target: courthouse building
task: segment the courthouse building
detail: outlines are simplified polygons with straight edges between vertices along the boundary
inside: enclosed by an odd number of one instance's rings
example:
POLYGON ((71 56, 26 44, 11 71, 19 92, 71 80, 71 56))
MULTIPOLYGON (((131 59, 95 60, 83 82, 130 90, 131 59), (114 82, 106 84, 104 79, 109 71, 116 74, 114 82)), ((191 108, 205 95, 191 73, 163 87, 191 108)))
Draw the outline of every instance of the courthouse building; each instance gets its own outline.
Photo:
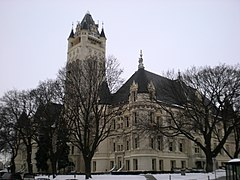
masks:
MULTIPOLYGON (((135 124, 144 118, 150 121, 162 123, 166 123, 167 114, 162 107, 163 104, 177 110, 181 104, 173 95, 180 85, 180 79, 170 79, 148 71, 144 64, 142 51, 140 57, 136 57, 136 61, 132 59, 136 66, 136 71, 132 75, 120 88, 117 92, 111 95, 111 103, 118 104, 124 104, 124 112, 114 119, 114 124, 113 128, 117 130, 121 129, 128 133, 121 135, 109 137, 100 144, 92 160, 92 172, 121 171, 169 171, 175 169, 180 169, 184 168, 193 169, 193 168, 202 169, 205 167, 205 156, 201 149, 188 139, 181 135, 172 138, 161 136, 157 138, 148 134, 140 133, 133 131, 135 124), (152 100, 155 99, 162 104, 161 105, 152 100), (172 88, 174 85, 175 89, 172 88)), ((99 26, 94 21, 91 14, 87 13, 84 17, 82 21, 77 24, 75 29, 72 29, 68 40, 67 65, 75 61, 82 60, 91 55, 98 56, 104 59, 106 51, 106 37, 103 28, 99 31, 99 26)), ((84 172, 84 165, 81 153, 77 147, 70 145, 70 150, 69 159, 74 165, 74 171, 79 172, 84 172)), ((216 157, 218 166, 222 166, 222 163, 229 160, 228 156, 223 152, 216 157)), ((229 140, 226 145, 229 150, 233 144, 229 140)), ((37 171, 35 165, 34 155, 36 151, 34 149, 33 158, 34 171, 37 171)), ((22 167, 23 160, 18 161, 17 167, 22 167)), ((198 140, 201 141, 201 136, 198 140)), ((27 157, 23 155, 20 157, 27 157)))
MULTIPOLYGON (((178 87, 180 79, 173 80, 161 76, 146 70, 143 62, 142 51, 139 58, 136 58, 136 71, 120 88, 117 92, 111 95, 111 103, 116 104, 124 104, 125 110, 123 114, 115 118, 113 127, 117 130, 121 129, 129 133, 121 135, 110 137, 100 144, 92 161, 92 172, 119 171, 169 171, 173 169, 178 169, 187 168, 191 169, 195 168, 199 169, 203 169, 205 165, 205 158, 204 154, 199 147, 183 136, 169 138, 162 136, 157 138, 146 134, 140 134, 133 130, 136 123, 140 120, 147 117, 148 121, 158 121, 162 123, 166 121, 167 114, 159 104, 152 100, 153 98, 169 107, 176 108, 180 105, 177 99, 174 98, 174 92, 178 90, 171 87, 178 87)), ((78 60, 83 60, 90 55, 95 55, 105 57, 106 43, 106 38, 103 28, 100 33, 98 30, 98 24, 95 23, 91 15, 88 12, 84 17, 81 23, 77 24, 75 32, 72 30, 68 39, 68 63, 78 60)), ((79 150, 75 147, 71 145, 70 160, 75 164, 76 172, 84 171, 83 160, 81 159, 79 150)), ((218 167, 227 161, 229 157, 222 152, 217 158, 218 167)), ((228 147, 232 145, 230 143, 228 147)))

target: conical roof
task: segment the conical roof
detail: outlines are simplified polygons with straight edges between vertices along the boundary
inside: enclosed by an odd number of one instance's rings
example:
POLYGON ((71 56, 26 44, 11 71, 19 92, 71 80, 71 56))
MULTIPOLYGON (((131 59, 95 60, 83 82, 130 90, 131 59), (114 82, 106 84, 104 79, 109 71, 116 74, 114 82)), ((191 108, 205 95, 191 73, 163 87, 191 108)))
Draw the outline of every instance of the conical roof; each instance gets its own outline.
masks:
POLYGON ((70 38, 74 38, 74 33, 73 29, 72 29, 68 38, 69 39, 70 38))
POLYGON ((102 37, 106 38, 103 27, 100 34, 100 37, 102 37))
POLYGON ((95 25, 95 23, 90 13, 86 13, 83 19, 84 20, 82 20, 80 25, 81 29, 88 29, 86 30, 91 29, 89 28, 93 25, 95 25))

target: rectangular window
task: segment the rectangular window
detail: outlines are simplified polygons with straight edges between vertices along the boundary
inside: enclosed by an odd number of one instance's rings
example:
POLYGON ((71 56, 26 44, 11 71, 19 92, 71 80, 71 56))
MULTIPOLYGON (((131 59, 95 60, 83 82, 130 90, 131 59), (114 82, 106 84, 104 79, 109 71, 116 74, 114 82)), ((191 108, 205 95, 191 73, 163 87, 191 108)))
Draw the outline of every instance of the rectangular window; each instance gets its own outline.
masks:
POLYGON ((118 157, 118 169, 122 167, 122 158, 120 157, 118 157))
POLYGON ((71 150, 71 154, 74 155, 74 146, 72 146, 71 150))
POLYGON ((126 117, 126 127, 129 127, 129 119, 130 118, 126 117))
POLYGON ((138 159, 133 159, 133 170, 138 170, 138 159))
POLYGON ((200 149, 198 145, 195 144, 194 150, 195 154, 199 154, 200 153, 200 149))
POLYGON ((137 124, 137 112, 134 112, 133 115, 134 120, 134 124, 137 124))
POLYGON ((200 151, 199 147, 195 147, 195 153, 198 154, 200 153, 200 151))
POLYGON ((179 144, 179 151, 182 152, 183 152, 183 143, 181 141, 179 144))
POLYGON ((154 145, 154 138, 150 138, 150 146, 153 150, 155 148, 154 145))
POLYGON ((173 142, 170 141, 169 144, 169 151, 171 151, 172 153, 173 149, 173 142))
POLYGON ((152 170, 155 171, 156 171, 156 159, 152 159, 152 170))
POLYGON ((139 138, 137 137, 135 138, 134 139, 134 146, 135 150, 137 148, 139 148, 139 138))
POLYGON ((172 171, 175 167, 176 169, 176 161, 175 160, 171 160, 170 164, 171 162, 171 169, 172 171))
POLYGON ((136 91, 133 91, 133 101, 135 102, 136 101, 136 97, 137 95, 136 91))
POLYGON ((113 119, 113 129, 116 129, 116 121, 117 120, 113 119))
POLYGON ((159 160, 159 170, 161 171, 165 170, 163 168, 163 160, 159 160))
POLYGON ((129 150, 129 141, 126 141, 126 150, 129 150))
POLYGON ((93 161, 93 172, 97 171, 96 170, 96 161, 93 161))
POLYGON ((130 169, 130 160, 126 160, 126 170, 129 171, 130 169))
POLYGON ((117 151, 116 150, 116 143, 114 141, 113 146, 113 152, 117 151))
POLYGON ((186 168, 186 161, 181 161, 181 168, 184 169, 186 168))
POLYGON ((157 146, 158 150, 162 150, 162 144, 160 139, 158 139, 157 144, 157 146))

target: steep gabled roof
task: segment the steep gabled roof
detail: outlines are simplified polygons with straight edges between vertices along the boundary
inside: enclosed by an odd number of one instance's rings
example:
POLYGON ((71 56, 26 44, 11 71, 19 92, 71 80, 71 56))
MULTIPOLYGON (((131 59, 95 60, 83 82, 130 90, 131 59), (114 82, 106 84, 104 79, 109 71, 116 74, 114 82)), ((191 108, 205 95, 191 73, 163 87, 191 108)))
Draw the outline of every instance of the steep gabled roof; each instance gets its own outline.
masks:
POLYGON ((183 98, 184 94, 182 85, 179 80, 172 80, 164 77, 145 70, 145 69, 141 68, 139 70, 134 73, 118 91, 114 94, 113 93, 112 102, 114 103, 127 102, 130 94, 130 88, 133 83, 134 82, 138 84, 138 93, 148 93, 148 84, 152 82, 154 86, 156 91, 155 92, 156 98, 158 101, 162 101, 166 103, 181 105, 182 103, 179 97, 182 96, 183 98))

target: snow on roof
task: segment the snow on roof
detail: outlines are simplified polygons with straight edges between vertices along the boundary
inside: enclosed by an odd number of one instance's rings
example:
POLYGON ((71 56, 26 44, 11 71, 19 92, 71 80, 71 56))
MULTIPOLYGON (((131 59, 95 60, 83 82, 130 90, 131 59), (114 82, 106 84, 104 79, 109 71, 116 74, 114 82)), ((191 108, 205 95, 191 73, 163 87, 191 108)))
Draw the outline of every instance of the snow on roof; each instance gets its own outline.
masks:
POLYGON ((240 159, 236 158, 237 159, 232 159, 227 162, 240 162, 240 159))

